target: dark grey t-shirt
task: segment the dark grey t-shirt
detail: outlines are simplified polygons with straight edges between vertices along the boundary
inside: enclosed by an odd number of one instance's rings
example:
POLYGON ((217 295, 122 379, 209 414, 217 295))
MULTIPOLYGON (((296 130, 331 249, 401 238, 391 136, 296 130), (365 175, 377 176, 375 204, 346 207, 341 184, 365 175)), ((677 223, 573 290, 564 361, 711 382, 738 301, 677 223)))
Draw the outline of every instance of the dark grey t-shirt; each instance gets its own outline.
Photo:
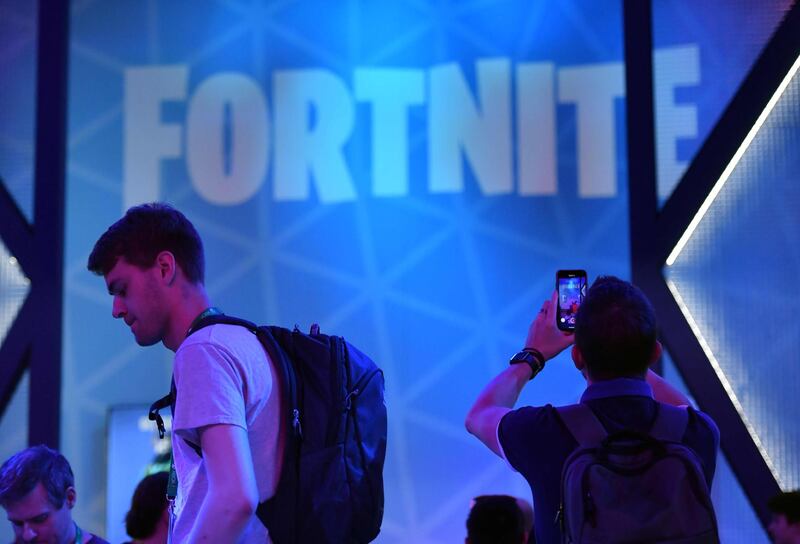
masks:
MULTIPOLYGON (((536 541, 541 544, 561 542, 560 530, 555 521, 560 501, 560 488, 563 465, 578 444, 558 416, 556 408, 549 404, 541 407, 523 407, 505 414, 498 427, 498 439, 506 459, 513 468, 524 476, 531 488, 534 504, 536 541)), ((644 432, 649 431, 656 417, 659 403, 653 399, 652 389, 644 380, 630 379, 619 379, 594 383, 587 388, 580 401, 589 405, 608 433, 629 429, 644 432)), ((704 413, 688 407, 688 424, 682 442, 696 452, 703 465, 704 474, 709 487, 714 474, 719 441, 719 432, 715 423, 704 413)))

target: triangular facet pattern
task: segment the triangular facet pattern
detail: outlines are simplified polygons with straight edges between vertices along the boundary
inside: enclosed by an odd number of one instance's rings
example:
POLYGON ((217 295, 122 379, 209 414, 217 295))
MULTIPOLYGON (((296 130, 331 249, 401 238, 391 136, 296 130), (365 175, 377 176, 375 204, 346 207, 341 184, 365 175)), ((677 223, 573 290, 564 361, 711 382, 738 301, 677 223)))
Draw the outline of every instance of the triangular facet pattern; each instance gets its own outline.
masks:
POLYGON ((688 166, 694 158, 767 43, 793 5, 793 0, 743 0, 721 2, 717 0, 689 5, 681 2, 653 1, 654 68, 657 152, 657 177, 659 201, 662 205, 670 195, 688 166), (709 33, 710 26, 718 30, 709 33))
POLYGON ((8 251, 0 239, 0 344, 4 340, 16 317, 30 289, 30 281, 23 273, 16 259, 8 251))
POLYGON ((27 219, 32 221, 33 209, 33 193, 36 91, 37 34, 38 1, 18 2, 0 0, 0 97, 0 179, 27 219))
MULTIPOLYGON (((714 480, 712 484, 711 494, 717 517, 721 540, 727 544, 765 544, 769 542, 769 538, 760 523, 742 488, 731 469, 724 454, 720 451, 718 455, 714 480)), ((665 349, 662 359, 663 371, 662 376, 671 384, 692 400, 694 406, 697 406, 692 397, 677 368, 665 349)))
POLYGON ((672 266, 666 269, 668 284, 744 421, 779 483, 785 489, 800 486, 800 428, 795 424, 793 415, 799 407, 800 373, 797 356, 800 334, 794 314, 800 300, 796 285, 800 267, 800 184, 800 159, 796 151, 800 145, 800 79, 797 75, 800 58, 785 79, 785 92, 775 96, 774 108, 765 110, 763 123, 746 149, 694 230, 672 266))
MULTIPOLYGON (((4 437, 0 443, 0 464, 8 458, 26 447, 27 443, 28 421, 28 411, 30 387, 29 372, 25 371, 5 411, 0 419, 0 436, 4 437)), ((11 523, 0 523, 0 542, 14 542, 14 534, 11 523)))

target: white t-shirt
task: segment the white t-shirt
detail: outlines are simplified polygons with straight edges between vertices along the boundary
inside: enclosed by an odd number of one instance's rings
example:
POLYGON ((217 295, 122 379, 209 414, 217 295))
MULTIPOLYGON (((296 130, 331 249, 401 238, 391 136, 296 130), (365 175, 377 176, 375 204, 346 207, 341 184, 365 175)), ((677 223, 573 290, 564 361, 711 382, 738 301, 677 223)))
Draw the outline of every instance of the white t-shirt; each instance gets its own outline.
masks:
MULTIPOLYGON (((200 445, 198 429, 213 424, 226 424, 235 425, 247 430, 260 502, 274 496, 279 477, 279 398, 274 367, 254 334, 244 327, 220 324, 206 327, 189 336, 177 350, 174 363, 174 377, 177 390, 177 398, 173 423, 173 452, 179 484, 175 507, 177 517, 173 532, 173 542, 180 543, 187 540, 207 492, 208 484, 205 462, 184 440, 200 445)), ((270 542, 266 529, 254 514, 239 542, 243 544, 270 542)))

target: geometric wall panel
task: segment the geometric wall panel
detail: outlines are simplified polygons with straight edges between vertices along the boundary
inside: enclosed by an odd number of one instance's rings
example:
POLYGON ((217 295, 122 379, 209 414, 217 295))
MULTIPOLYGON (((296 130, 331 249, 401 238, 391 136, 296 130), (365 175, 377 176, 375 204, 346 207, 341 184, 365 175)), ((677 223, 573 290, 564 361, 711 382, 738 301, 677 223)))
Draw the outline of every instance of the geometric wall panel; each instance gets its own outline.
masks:
POLYGON ((716 123, 755 61, 795 0, 707 0, 700 3, 690 3, 672 0, 652 0, 653 45, 655 49, 653 71, 655 86, 654 92, 658 197, 661 204, 666 200, 716 123), (665 50, 674 51, 672 56, 663 55, 665 50), (674 83, 674 89, 659 82, 674 83))
MULTIPOLYGON (((553 269, 583 265, 593 274, 628 274, 628 214, 624 89, 619 1, 593 3, 558 2, 531 9, 528 2, 470 3, 445 9, 432 2, 352 3, 209 3, 190 11, 177 2, 117 3, 112 11, 95 2, 75 2, 71 10, 68 220, 65 231, 64 366, 61 448, 72 462, 83 498, 74 514, 86 527, 101 532, 105 503, 102 440, 109 406, 152 401, 169 384, 171 354, 161 347, 138 348, 123 325, 109 318, 110 302, 99 279, 85 271, 86 257, 96 236, 121 213, 133 193, 172 201, 195 221, 207 245, 209 292, 228 312, 288 326, 319 321, 325 330, 347 335, 385 368, 392 421, 386 472, 387 506, 382 542, 449 542, 462 536, 469 497, 488 492, 528 493, 526 485, 463 430, 463 416, 480 389, 518 347, 532 313, 551 288, 553 269), (313 103, 337 96, 342 100, 333 110, 313 108, 295 126, 310 130, 332 119, 350 131, 347 142, 337 142, 335 154, 346 167, 336 186, 353 188, 342 202, 323 202, 331 170, 308 162, 310 175, 295 182, 309 189, 300 201, 281 199, 274 172, 290 154, 278 152, 287 137, 278 83, 322 75, 338 93, 313 95, 313 103), (247 198, 230 202, 231 191, 208 192, 209 179, 194 162, 219 157, 217 175, 237 181, 236 139, 233 124, 256 119, 226 105, 218 131, 197 130, 196 121, 210 90, 233 73, 265 101, 269 138, 268 167, 248 185, 247 198), (374 169, 381 136, 370 121, 378 105, 403 99, 369 83, 386 68, 409 85, 404 151, 380 155, 381 160, 407 165, 409 179, 384 176, 398 169, 374 169), (141 134, 135 89, 164 92, 157 107, 145 109, 162 131, 141 134), (169 78, 136 88, 140 75, 165 72, 169 78), (354 118, 318 116, 350 105, 354 118), (466 115, 433 119, 452 110, 454 95, 466 115), (607 166, 604 177, 586 169, 599 159, 607 166), (503 146, 507 160, 484 153, 503 146), (602 88, 605 98, 601 108, 591 100, 602 88), (431 140, 455 144, 436 149, 431 140), (212 152, 197 153, 199 141, 212 152)), ((565 355, 524 392, 522 403, 572 402, 584 385, 565 355)), ((41 384, 41 369, 31 369, 31 388, 41 384)), ((296 88, 311 93, 315 85, 296 88)))
POLYGON ((8 251, 0 238, 0 344, 2 342, 9 330, 30 289, 30 281, 24 274, 16 259, 8 251))
MULTIPOLYGON (((75 4, 71 21, 63 388, 62 447, 72 462, 83 493, 99 498, 99 507, 78 503, 76 515, 102 532, 106 494, 103 448, 98 448, 110 406, 152 402, 168 389, 172 355, 161 346, 137 347, 123 323, 110 319, 110 301, 102 281, 84 269, 93 241, 136 198, 168 200, 186 213, 203 236, 207 257, 206 285, 215 303, 228 313, 288 327, 318 322, 324 331, 342 334, 369 354, 385 369, 390 420, 386 468, 386 509, 380 542, 451 542, 462 537, 470 498, 483 493, 513 492, 530 498, 530 490, 463 427, 464 417, 481 388, 520 346, 532 314, 551 291, 555 269, 582 266, 596 274, 628 275, 622 45, 619 1, 542 4, 534 10, 525 0, 494 3, 378 2, 223 2, 191 4, 172 2, 119 2, 112 11, 100 2, 75 4), (267 138, 250 164, 242 158, 256 138, 239 138, 243 131, 267 138), (202 112, 222 115, 215 131, 199 126, 202 112), (216 89, 241 90, 221 104, 216 89), (239 110, 246 104, 263 104, 256 115, 239 110), (383 123, 384 106, 398 120, 383 123), (308 155, 285 148, 303 145, 308 155), (219 168, 200 165, 211 158, 219 168)), ((525 402, 572 402, 583 383, 566 354, 530 388, 525 402)))
POLYGON ((36 22, 38 13, 38 0, 21 2, 14 0, 0 0, 0 88, 0 178, 26 218, 31 221, 33 214, 33 190, 36 86, 36 74, 38 27, 36 22))
POLYGON ((800 159, 796 151, 800 146, 800 78, 797 73, 800 62, 798 58, 669 257, 665 271, 668 285, 709 360, 777 481, 785 489, 800 487, 800 429, 794 416, 800 408, 800 368, 797 357, 800 346, 800 332, 794 312, 800 305, 797 282, 800 271, 800 177, 800 159))
MULTIPOLYGON (((760 523, 756 513, 747 498, 731 469, 724 453, 718 452, 715 475, 711 490, 711 494, 719 527, 721 543, 730 544, 765 544, 769 542, 769 537, 765 529, 760 523)), ((696 405, 676 366, 665 349, 662 359, 662 376, 672 385, 692 400, 692 405, 696 405)))
MULTIPOLYGON (((27 446, 28 422, 28 404, 30 396, 30 385, 29 374, 26 370, 20 380, 5 410, 0 418, 0 434, 3 438, 0 444, 0 460, 3 461, 27 446)), ((2 520, 0 524, 0 541, 9 542, 14 540, 12 525, 2 520)))

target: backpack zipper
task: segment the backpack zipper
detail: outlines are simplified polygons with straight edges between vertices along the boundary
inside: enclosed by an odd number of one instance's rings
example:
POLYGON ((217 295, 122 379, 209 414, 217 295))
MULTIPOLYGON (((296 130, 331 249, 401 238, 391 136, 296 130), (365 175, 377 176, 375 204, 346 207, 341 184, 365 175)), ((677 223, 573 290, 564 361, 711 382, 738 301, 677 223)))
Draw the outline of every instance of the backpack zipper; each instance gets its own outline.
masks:
POLYGON ((300 413, 299 409, 295 408, 292 411, 292 425, 298 437, 302 440, 303 436, 303 432, 302 427, 300 420, 300 413))
POLYGON ((584 514, 586 519, 588 519, 592 527, 595 528, 597 527, 597 521, 596 510, 592 496, 590 491, 587 491, 584 497, 584 514))
POLYGON ((366 387, 371 379, 378 373, 382 371, 379 369, 375 369, 370 373, 362 377, 353 389, 346 395, 345 400, 345 411, 350 411, 352 407, 352 403, 353 399, 359 395, 362 389, 366 387))

